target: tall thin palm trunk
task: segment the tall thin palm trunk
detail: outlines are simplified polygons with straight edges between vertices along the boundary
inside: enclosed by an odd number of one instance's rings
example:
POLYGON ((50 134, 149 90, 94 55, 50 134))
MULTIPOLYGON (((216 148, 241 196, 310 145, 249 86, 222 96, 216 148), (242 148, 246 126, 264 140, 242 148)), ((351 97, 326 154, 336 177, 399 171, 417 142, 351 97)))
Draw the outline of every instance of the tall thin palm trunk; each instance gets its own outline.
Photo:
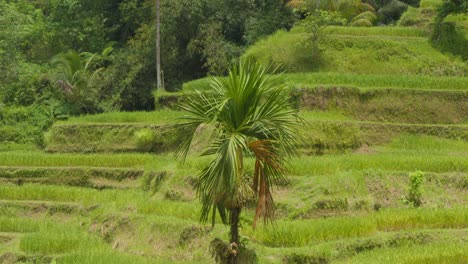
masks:
MULTIPOLYGON (((232 246, 235 242, 236 247, 237 245, 237 250, 239 250, 239 244, 240 240, 239 235, 239 227, 241 208, 239 207, 235 207, 237 208, 231 208, 230 211, 230 241, 232 246)), ((237 260, 237 254, 231 254, 229 257, 229 264, 234 264, 238 263, 237 260)))
POLYGON ((163 89, 164 89, 162 85, 161 71, 160 44, 160 0, 156 0, 156 66, 157 88, 158 90, 163 89))

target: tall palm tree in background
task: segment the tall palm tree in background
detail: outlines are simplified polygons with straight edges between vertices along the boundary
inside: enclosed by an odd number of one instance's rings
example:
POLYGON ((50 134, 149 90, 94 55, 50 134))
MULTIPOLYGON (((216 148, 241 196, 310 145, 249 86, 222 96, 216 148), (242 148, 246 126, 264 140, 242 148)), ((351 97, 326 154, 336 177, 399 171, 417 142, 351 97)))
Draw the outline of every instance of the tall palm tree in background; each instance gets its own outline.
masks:
MULTIPOLYGON (((263 218, 266 223, 274 218, 274 206, 271 190, 274 185, 285 182, 285 159, 295 154, 298 143, 297 131, 300 120, 295 110, 291 108, 288 93, 280 75, 267 75, 267 68, 257 63, 241 62, 230 70, 227 78, 213 78, 210 85, 211 89, 209 94, 198 92, 180 107, 188 113, 176 125, 178 132, 176 154, 186 157, 197 130, 202 126, 211 128, 212 133, 208 146, 203 154, 212 156, 213 160, 200 172, 197 193, 202 203, 201 222, 206 222, 211 219, 213 226, 218 212, 224 224, 230 224, 230 241, 235 247, 239 246, 239 223, 241 211, 247 201, 255 200, 257 204, 254 222, 254 228, 259 218, 263 218), (244 165, 244 157, 253 157, 255 170, 249 176, 244 165)), ((237 263, 235 250, 229 257, 229 263, 237 263)))
POLYGON ((160 0, 155 0, 156 12, 156 69, 157 89, 160 90, 164 90, 162 79, 161 66, 161 59, 160 50, 161 52, 160 43, 160 34, 161 36, 160 29, 161 25, 160 20, 161 8, 160 4, 160 0))

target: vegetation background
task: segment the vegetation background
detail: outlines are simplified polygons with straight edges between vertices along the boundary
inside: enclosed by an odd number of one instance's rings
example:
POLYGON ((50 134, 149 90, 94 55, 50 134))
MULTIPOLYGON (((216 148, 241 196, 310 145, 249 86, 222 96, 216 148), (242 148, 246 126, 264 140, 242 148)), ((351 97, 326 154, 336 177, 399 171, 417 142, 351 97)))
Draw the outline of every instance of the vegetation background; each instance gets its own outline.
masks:
MULTIPOLYGON (((173 159, 170 139, 178 135, 167 125, 184 115, 177 103, 192 101, 196 92, 209 93, 211 76, 225 76, 231 65, 240 59, 271 65, 267 78, 282 72, 284 98, 305 122, 296 133, 306 140, 295 145, 301 154, 286 164, 287 180, 273 184, 271 190, 276 203, 275 225, 252 228, 256 208, 247 203, 240 218, 240 241, 260 263, 467 263, 468 194, 467 157, 468 128, 467 1, 459 0, 161 0, 161 58, 165 91, 156 91, 155 0, 0 0, 0 263, 205 263, 213 259, 209 249, 214 237, 225 239, 230 235, 218 217, 214 228, 199 224, 201 202, 197 199, 198 173, 209 164, 211 158, 198 156, 208 141, 203 127, 195 130, 196 136, 185 163, 173 159)), ((245 157, 246 178, 254 174, 254 158, 245 157)))

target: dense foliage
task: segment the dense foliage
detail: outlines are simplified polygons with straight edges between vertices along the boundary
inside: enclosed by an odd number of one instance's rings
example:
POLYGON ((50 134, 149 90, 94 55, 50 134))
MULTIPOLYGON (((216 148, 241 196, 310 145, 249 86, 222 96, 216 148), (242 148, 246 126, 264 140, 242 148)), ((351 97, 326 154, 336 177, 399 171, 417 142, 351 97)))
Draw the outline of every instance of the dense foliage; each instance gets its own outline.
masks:
MULTIPOLYGON (((164 85, 167 91, 180 90, 184 82, 209 75, 224 75, 231 64, 241 56, 276 66, 288 71, 322 71, 387 74, 403 72, 426 75, 465 75, 466 65, 457 61, 453 62, 440 54, 435 54, 426 42, 420 43, 413 39, 393 41, 385 38, 350 38, 332 37, 338 34, 355 35, 405 30, 404 36, 426 37, 427 24, 432 23, 435 12, 419 6, 418 0, 329 0, 325 1, 311 0, 161 0, 161 58, 164 85), (368 30, 360 28, 395 23, 409 4, 409 10, 398 23, 402 25, 416 25, 422 28, 373 27, 368 30), (351 27, 328 27, 332 24, 347 25, 351 27)), ((19 122, 34 123, 33 116, 41 116, 45 124, 52 124, 54 120, 76 115, 116 111, 155 110, 154 92, 156 84, 155 0, 119 0, 115 1, 91 0, 0 0, 0 108, 4 111, 34 111, 19 122)), ((454 21, 456 13, 466 13, 466 1, 450 0, 440 7, 431 42, 433 46, 466 59, 468 55, 465 34, 454 21)), ((0 123, 14 126, 12 122, 0 117, 0 123)), ((17 135, 6 141, 22 142, 17 135)), ((26 142, 41 142, 34 135, 26 142)), ((47 129, 48 125, 41 125, 41 130, 47 129)))
MULTIPOLYGON (((58 100, 73 114, 101 112, 111 110, 154 110, 154 100, 151 93, 155 80, 155 14, 154 1, 145 0, 95 1, 87 0, 47 1, 1 0, 0 5, 0 69, 3 75, 0 81, 0 97, 3 104, 26 106, 51 100, 58 100), (92 64, 87 64, 89 57, 93 57, 92 64), (67 70, 73 64, 79 68, 67 70)), ((165 85, 168 90, 178 89, 183 81, 211 74, 223 74, 234 58, 238 57, 244 47, 280 28, 290 28, 294 22, 291 10, 281 1, 274 0, 242 1, 220 0, 177 0, 161 2, 162 57, 165 85)))
POLYGON ((468 41, 462 29, 457 24, 452 21, 447 21, 447 16, 458 14, 468 14, 468 6, 467 1, 461 0, 445 0, 442 5, 439 6, 437 10, 437 15, 435 19, 435 23, 433 32, 431 39, 433 46, 445 52, 449 52, 460 57, 465 60, 468 60, 468 41))

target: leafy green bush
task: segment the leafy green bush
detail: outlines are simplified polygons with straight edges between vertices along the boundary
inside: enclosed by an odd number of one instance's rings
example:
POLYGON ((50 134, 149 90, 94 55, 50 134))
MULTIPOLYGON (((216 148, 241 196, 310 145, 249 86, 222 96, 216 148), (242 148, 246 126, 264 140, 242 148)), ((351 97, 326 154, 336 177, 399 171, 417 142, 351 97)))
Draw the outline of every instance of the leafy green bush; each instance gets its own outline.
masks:
POLYGON ((424 182, 424 173, 420 171, 416 171, 418 172, 411 173, 409 174, 410 184, 409 186, 408 193, 405 198, 405 202, 414 206, 415 207, 420 207, 422 203, 422 198, 423 192, 422 185, 424 182))
POLYGON ((350 21, 355 17, 361 13, 366 12, 374 12, 376 11, 374 7, 376 5, 372 6, 369 2, 365 2, 357 0, 343 0, 345 1, 340 1, 339 0, 337 12, 338 10, 347 21, 350 21))
POLYGON ((361 19, 364 19, 370 21, 372 25, 376 24, 376 23, 378 19, 374 12, 368 11, 361 13, 353 18, 352 22, 354 23, 355 22, 361 19))
POLYGON ((421 11, 419 8, 409 7, 407 11, 402 15, 397 24, 400 26, 412 26, 420 24, 423 20, 422 13, 421 15, 421 11))
POLYGON ((407 10, 408 6, 409 5, 405 3, 397 0, 391 0, 390 2, 379 9, 378 12, 382 17, 382 21, 387 24, 398 20, 403 13, 407 10))
POLYGON ((330 262, 330 260, 324 256, 318 256, 306 254, 294 253, 290 253, 292 254, 288 254, 283 257, 283 263, 288 264, 326 264, 330 262))
MULTIPOLYGON (((266 65, 270 64, 274 67, 278 67, 282 70, 293 71, 309 71, 315 68, 315 62, 311 60, 312 53, 307 44, 307 34, 303 33, 299 34, 290 34, 283 30, 281 30, 259 41, 244 53, 243 58, 247 60, 258 61, 266 65)), ((189 83, 190 87, 197 88, 202 84, 198 83, 189 83)))
POLYGON ((167 174, 167 172, 159 172, 159 173, 152 171, 145 171, 142 182, 142 189, 146 191, 149 191, 154 194, 155 193, 159 190, 163 182, 166 178, 167 174))
POLYGON ((2 107, 0 104, 0 142, 6 142, 24 144, 34 144, 39 146, 43 145, 43 132, 52 125, 54 119, 55 118, 48 113, 46 108, 34 105, 27 107, 20 106, 16 107, 2 107))
POLYGON ((372 22, 371 22, 367 19, 356 19, 358 20, 354 20, 351 24, 352 26, 361 27, 370 27, 372 26, 372 22))
POLYGON ((468 40, 463 32, 455 23, 451 22, 446 22, 442 23, 437 23, 434 28, 433 33, 431 37, 431 42, 433 46, 440 50, 444 52, 448 52, 461 57, 462 59, 467 60, 468 58, 468 40))
POLYGON ((154 131, 146 128, 135 132, 135 137, 136 141, 137 149, 141 151, 148 151, 152 149, 155 141, 156 140, 156 136, 154 131))

